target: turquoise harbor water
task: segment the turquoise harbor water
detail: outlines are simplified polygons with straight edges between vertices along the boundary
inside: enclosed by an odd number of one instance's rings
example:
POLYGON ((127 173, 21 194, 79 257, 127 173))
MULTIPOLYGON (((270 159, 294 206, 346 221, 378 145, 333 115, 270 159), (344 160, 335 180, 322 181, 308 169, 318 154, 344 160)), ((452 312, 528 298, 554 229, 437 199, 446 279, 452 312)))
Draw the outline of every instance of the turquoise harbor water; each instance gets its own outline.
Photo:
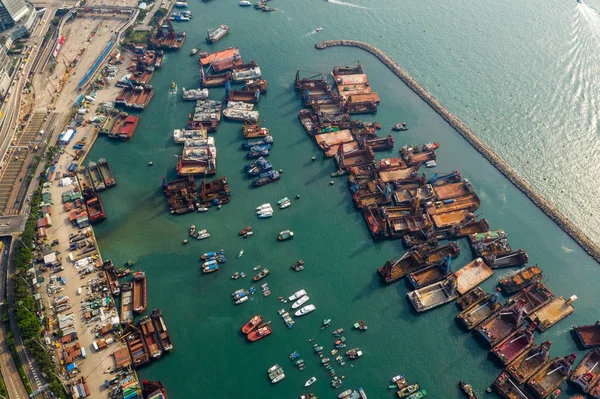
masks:
MULTIPOLYGON (((600 237, 598 220, 590 216, 599 191, 595 181, 600 147, 597 128, 598 40, 600 17, 589 5, 577 6, 575 2, 408 2, 393 0, 350 0, 359 8, 339 2, 272 0, 278 12, 264 13, 237 6, 238 1, 189 2, 195 19, 175 26, 188 34, 183 51, 167 54, 164 66, 151 81, 157 91, 131 142, 117 143, 100 137, 88 159, 108 158, 118 179, 118 186, 102 195, 110 218, 96 229, 104 257, 121 264, 131 258, 148 273, 149 309, 161 306, 172 334, 176 351, 139 372, 142 378, 163 380, 171 397, 242 398, 295 398, 305 391, 304 382, 313 375, 318 380, 309 390, 324 398, 333 398, 342 390, 362 386, 371 398, 394 398, 395 392, 387 389, 391 377, 400 373, 421 384, 432 398, 459 398, 458 380, 469 380, 480 394, 501 372, 475 338, 455 325, 456 308, 453 304, 416 316, 407 300, 405 281, 383 287, 374 271, 381 264, 404 253, 400 242, 373 243, 360 215, 354 208, 343 179, 329 186, 334 161, 324 158, 300 126, 296 116, 301 104, 291 85, 297 67, 308 77, 360 59, 373 87, 382 99, 376 118, 386 129, 403 120, 410 124, 409 132, 395 133, 396 149, 378 156, 392 156, 404 143, 440 142, 438 162, 440 172, 458 170, 473 183, 483 202, 478 213, 489 220, 492 228, 507 230, 512 247, 526 247, 532 262, 543 266, 546 284, 558 295, 579 297, 574 314, 536 339, 554 341, 551 356, 562 356, 576 350, 569 326, 597 321, 599 266, 534 206, 374 57, 357 49, 340 48, 317 51, 313 46, 317 40, 344 38, 365 40, 387 52, 593 238, 600 237), (188 51, 199 45, 205 50, 239 47, 245 61, 256 59, 270 85, 258 108, 276 140, 269 160, 284 171, 281 181, 253 190, 241 169, 247 161, 241 147, 241 124, 222 122, 216 135, 219 174, 228 176, 233 199, 219 211, 175 217, 168 214, 160 186, 162 177, 175 178, 175 155, 182 151, 172 140, 172 129, 183 127, 193 105, 168 94, 171 79, 181 88, 198 86, 198 62, 188 51), (327 349, 333 348, 331 330, 343 326, 349 347, 360 347, 365 354, 354 366, 334 367, 346 379, 341 390, 329 387, 330 379, 307 341, 311 336, 327 349), (234 290, 252 285, 249 280, 230 280, 233 271, 251 272, 256 263, 270 268, 271 297, 254 296, 249 303, 234 307, 230 295, 234 290), (318 309, 288 330, 277 313, 279 296, 287 296, 304 287, 318 309), (250 345, 239 329, 255 312, 272 321, 273 335, 250 345), (199 254, 224 247, 229 260, 218 273, 202 275, 199 254), (270 219, 256 220, 254 207, 298 194, 302 198, 270 219), (204 44, 205 29, 228 23, 231 33, 213 47, 204 44), (190 224, 210 230, 212 238, 183 246, 190 224), (284 367, 287 378, 272 387, 265 370, 277 362, 284 367), (287 357, 294 349, 301 353, 307 368, 300 373, 287 357), (278 244, 276 234, 287 227, 296 232, 295 240, 278 244), (366 321, 370 330, 363 334, 350 329, 359 318, 366 321), (243 241, 237 232, 251 223, 255 236, 243 241), (301 257, 307 265, 302 273, 293 272, 289 266, 301 257), (321 320, 332 318, 332 329, 320 331, 321 320), (244 257, 235 258, 243 247, 244 257)), ((465 240, 459 242, 463 253, 453 264, 456 270, 472 258, 465 240)), ((504 270, 482 285, 489 292, 504 270)), ((224 89, 213 89, 210 97, 222 99, 224 89)))

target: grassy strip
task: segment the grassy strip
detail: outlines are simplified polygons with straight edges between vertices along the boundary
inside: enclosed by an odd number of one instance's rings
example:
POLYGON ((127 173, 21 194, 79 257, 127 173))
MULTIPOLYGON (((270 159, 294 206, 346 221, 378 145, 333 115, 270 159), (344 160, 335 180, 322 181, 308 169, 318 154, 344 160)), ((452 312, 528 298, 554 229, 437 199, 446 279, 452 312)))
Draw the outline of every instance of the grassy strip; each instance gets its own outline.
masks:
POLYGON ((37 190, 31 197, 31 212, 19 241, 17 242, 14 257, 14 263, 16 267, 16 275, 12 279, 16 304, 15 309, 17 323, 23 337, 24 345, 35 360, 47 381, 51 389, 60 399, 68 396, 61 382, 56 375, 55 367, 48 351, 44 350, 40 338, 41 325, 36 315, 35 305, 30 287, 27 283, 27 270, 31 268, 32 254, 31 249, 36 237, 36 226, 41 198, 41 191, 37 190))
POLYGON ((8 398, 8 392, 5 384, 1 374, 0 375, 0 395, 2 395, 2 397, 8 398))

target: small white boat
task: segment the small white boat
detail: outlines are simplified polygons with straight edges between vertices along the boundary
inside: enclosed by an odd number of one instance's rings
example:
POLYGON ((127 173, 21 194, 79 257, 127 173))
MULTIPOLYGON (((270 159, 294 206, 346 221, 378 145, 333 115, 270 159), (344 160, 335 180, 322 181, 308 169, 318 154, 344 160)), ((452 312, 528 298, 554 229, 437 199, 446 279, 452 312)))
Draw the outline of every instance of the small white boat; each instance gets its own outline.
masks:
POLYGON ((319 32, 323 31, 323 28, 320 27, 314 30, 317 32, 319 32))
POLYGON ((316 377, 312 376, 314 377, 311 377, 310 379, 306 381, 305 386, 306 387, 310 386, 311 385, 315 382, 316 382, 316 377))
POLYGON ((255 208, 257 209, 255 210, 259 211, 263 209, 272 209, 272 207, 270 203, 266 203, 261 205, 255 208))
POLYGON ((261 265, 258 265, 254 267, 253 270, 256 271, 260 270, 262 267, 261 265))
POLYGON ((292 305, 292 309, 295 309, 299 307, 305 303, 309 300, 309 297, 306 295, 304 295, 295 302, 292 305))
POLYGON ((289 297, 289 301, 295 301, 303 296, 307 294, 305 290, 303 289, 301 290, 296 292, 296 293, 289 297))
POLYGON ((250 299, 249 298, 248 296, 245 296, 235 301, 236 306, 237 304, 241 304, 246 302, 250 299))
POLYGON ((199 234, 197 237, 198 241, 199 240, 205 239, 210 237, 210 234, 208 232, 204 232, 204 233, 199 234))
POLYGON ((398 375, 394 377, 390 380, 394 383, 395 383, 401 379, 405 378, 404 377, 403 375, 398 375))
POLYGON ((237 258, 241 258, 244 253, 244 252, 243 248, 239 253, 237 257, 237 258))
POLYGON ((252 236, 253 235, 253 231, 248 231, 250 232, 246 232, 243 236, 243 238, 248 238, 252 236))
POLYGON ((312 312, 312 311, 316 310, 316 306, 312 304, 310 304, 295 312, 295 316, 302 316, 312 312))
POLYGON ((259 215, 263 213, 273 212, 273 209, 271 208, 264 208, 266 209, 262 209, 256 212, 257 215, 259 215))
POLYGON ((437 166, 436 162, 434 160, 430 160, 425 163, 425 166, 428 168, 432 168, 437 166))
POLYGON ((279 207, 281 208, 279 209, 284 209, 292 205, 291 204, 291 203, 288 199, 288 201, 281 203, 279 207))
POLYGON ((259 214, 259 218, 265 218, 272 217, 273 215, 273 213, 271 212, 266 212, 259 214))
POLYGON ((341 399, 351 395, 353 391, 352 389, 349 389, 339 394, 338 397, 339 398, 341 399))
POLYGON ((208 208, 204 207, 198 207, 197 210, 197 212, 205 212, 209 210, 208 208))
POLYGON ((280 205, 281 204, 287 201, 289 201, 288 197, 285 197, 281 199, 276 203, 280 205))
POLYGON ((283 374, 280 374, 273 379, 272 378, 272 383, 274 384, 279 382, 285 378, 285 374, 281 373, 283 374))

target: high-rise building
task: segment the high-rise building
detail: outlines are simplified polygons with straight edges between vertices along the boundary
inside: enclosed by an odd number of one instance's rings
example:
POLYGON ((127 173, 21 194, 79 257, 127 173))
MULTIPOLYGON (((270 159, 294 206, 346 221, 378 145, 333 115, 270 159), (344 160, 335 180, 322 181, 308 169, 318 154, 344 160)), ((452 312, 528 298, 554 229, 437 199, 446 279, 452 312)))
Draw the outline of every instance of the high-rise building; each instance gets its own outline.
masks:
POLYGON ((5 30, 13 26, 27 15, 29 11, 25 0, 0 0, 0 30, 5 30))
POLYGON ((0 99, 4 99, 10 87, 11 77, 14 68, 13 64, 13 60, 8 56, 4 45, 0 45, 0 99))

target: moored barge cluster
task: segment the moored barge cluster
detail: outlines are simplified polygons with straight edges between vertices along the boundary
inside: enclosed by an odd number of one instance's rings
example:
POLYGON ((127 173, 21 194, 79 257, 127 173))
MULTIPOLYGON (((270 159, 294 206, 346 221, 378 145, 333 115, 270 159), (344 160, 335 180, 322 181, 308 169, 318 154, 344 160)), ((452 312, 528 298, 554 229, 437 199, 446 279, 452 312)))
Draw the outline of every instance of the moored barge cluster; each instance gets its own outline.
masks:
MULTIPOLYGON (((409 250, 398 258, 387 262, 377 270, 384 283, 391 283, 407 277, 414 290, 407 294, 417 313, 457 300, 461 311, 456 319, 491 348, 491 353, 507 368, 493 385, 502 396, 508 398, 545 398, 559 390, 562 383, 570 376, 575 354, 549 360, 550 341, 536 345, 535 330, 544 331, 572 313, 575 297, 556 297, 542 282, 542 269, 535 264, 501 280, 500 287, 492 294, 486 294, 478 285, 493 275, 494 269, 523 266, 530 260, 523 248, 513 249, 504 230, 491 230, 488 222, 474 216, 481 202, 471 182, 455 171, 446 174, 436 173, 429 178, 418 170, 422 166, 430 166, 436 159, 437 143, 402 147, 398 158, 375 159, 373 142, 378 125, 350 119, 350 113, 359 113, 352 108, 354 89, 358 90, 357 100, 361 100, 362 90, 370 87, 359 63, 356 68, 334 68, 333 76, 337 89, 324 78, 301 78, 297 72, 294 84, 306 108, 300 111, 298 117, 304 129, 326 156, 334 158, 338 169, 332 176, 346 176, 354 204, 362 213, 373 239, 401 239, 409 250), (452 271, 452 259, 458 255, 459 247, 455 242, 443 243, 439 241, 468 238, 474 259, 456 271, 452 271), (500 297, 501 288, 508 297, 505 302, 500 297)), ((579 327, 586 335, 581 341, 600 345, 600 340, 593 337, 600 328, 600 322, 594 326, 579 327)), ((596 374, 588 372, 586 389, 593 390, 600 367, 596 374)), ((589 353, 581 367, 586 370, 595 368, 591 360, 596 354, 589 353)), ((373 102, 363 107, 362 112, 375 111, 377 102, 373 96, 373 102)), ((393 139, 387 147, 393 147, 393 139)))

